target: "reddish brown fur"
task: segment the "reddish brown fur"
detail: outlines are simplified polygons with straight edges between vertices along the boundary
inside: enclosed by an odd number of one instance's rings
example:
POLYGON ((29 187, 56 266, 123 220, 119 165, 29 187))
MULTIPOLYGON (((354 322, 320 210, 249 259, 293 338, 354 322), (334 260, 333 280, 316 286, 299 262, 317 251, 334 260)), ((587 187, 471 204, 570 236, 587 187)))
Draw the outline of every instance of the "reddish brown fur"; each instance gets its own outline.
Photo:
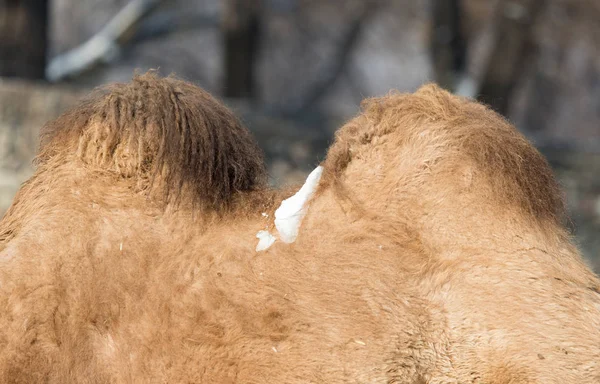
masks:
POLYGON ((324 164, 325 174, 294 244, 276 243, 266 252, 255 253, 256 231, 272 226, 273 211, 288 193, 266 189, 260 153, 249 134, 225 108, 197 88, 174 79, 145 75, 126 85, 114 86, 47 126, 35 176, 20 190, 10 211, 0 223, 0 382, 100 383, 153 382, 258 383, 489 383, 600 383, 600 286, 597 278, 584 264, 561 223, 564 209, 559 190, 546 161, 510 124, 480 105, 427 85, 413 95, 391 95, 366 102, 365 111, 340 130, 324 164))

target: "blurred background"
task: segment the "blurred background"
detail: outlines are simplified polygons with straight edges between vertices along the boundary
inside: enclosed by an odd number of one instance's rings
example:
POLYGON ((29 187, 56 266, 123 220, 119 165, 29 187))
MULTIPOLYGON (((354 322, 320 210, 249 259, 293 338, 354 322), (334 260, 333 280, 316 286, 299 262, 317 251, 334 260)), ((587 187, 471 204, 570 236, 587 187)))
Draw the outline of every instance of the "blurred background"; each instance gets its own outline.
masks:
POLYGON ((412 92, 423 83, 435 81, 452 92, 482 100, 512 121, 549 159, 566 193, 572 224, 577 242, 592 266, 600 272, 600 0, 51 0, 0 0, 0 216, 7 208, 20 184, 31 175, 39 127, 72 105, 88 90, 111 81, 128 81, 136 69, 141 72, 153 68, 165 75, 172 73, 196 83, 226 102, 254 133, 266 153, 272 185, 300 182, 323 157, 335 130, 356 113, 363 98, 387 93, 391 88, 412 92))

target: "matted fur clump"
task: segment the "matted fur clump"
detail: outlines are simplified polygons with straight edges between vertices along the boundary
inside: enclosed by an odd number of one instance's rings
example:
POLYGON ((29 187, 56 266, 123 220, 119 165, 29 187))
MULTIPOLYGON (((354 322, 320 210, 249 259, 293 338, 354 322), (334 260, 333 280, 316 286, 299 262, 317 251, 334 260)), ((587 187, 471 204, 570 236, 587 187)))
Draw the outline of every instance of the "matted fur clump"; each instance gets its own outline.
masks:
POLYGON ((235 192, 265 187, 266 175, 262 152, 249 132, 229 110, 205 91, 191 84, 172 77, 162 78, 150 72, 143 75, 135 76, 130 83, 109 85, 96 91, 84 102, 48 124, 42 129, 40 150, 36 161, 42 166, 49 162, 54 165, 72 161, 76 157, 92 169, 108 171, 122 178, 134 179, 139 189, 146 190, 157 188, 169 199, 181 197, 183 190, 188 194, 188 198, 214 206, 219 206, 228 202, 235 192))
POLYGON ((249 383, 540 384, 600 384, 600 282, 581 257, 562 222, 563 206, 557 184, 545 159, 511 125, 489 109, 470 100, 458 98, 430 84, 413 94, 394 94, 366 101, 364 111, 341 128, 325 160, 297 195, 263 186, 264 170, 258 150, 249 134, 223 106, 194 86, 176 80, 144 75, 127 84, 108 87, 94 98, 46 127, 36 173, 20 190, 8 213, 0 222, 0 383, 220 383, 249 383), (182 204, 164 204, 164 197, 176 195, 182 204), (294 234, 286 240, 277 233, 294 234))

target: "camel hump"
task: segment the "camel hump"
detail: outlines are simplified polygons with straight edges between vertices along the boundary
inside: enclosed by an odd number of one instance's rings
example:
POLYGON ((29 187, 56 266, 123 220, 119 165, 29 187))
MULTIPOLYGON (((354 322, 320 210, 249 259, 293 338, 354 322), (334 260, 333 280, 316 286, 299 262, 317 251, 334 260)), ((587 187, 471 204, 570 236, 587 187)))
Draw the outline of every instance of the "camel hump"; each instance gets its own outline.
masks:
POLYGON ((79 105, 49 123, 42 129, 40 149, 36 160, 37 164, 51 167, 70 162, 83 162, 87 169, 112 172, 122 179, 133 179, 138 187, 144 190, 156 189, 168 199, 188 195, 192 199, 214 207, 226 205, 235 193, 265 187, 266 171, 261 151, 251 134, 225 106, 199 87, 173 77, 160 77, 152 72, 141 75, 136 75, 131 82, 114 84, 98 89, 79 105))

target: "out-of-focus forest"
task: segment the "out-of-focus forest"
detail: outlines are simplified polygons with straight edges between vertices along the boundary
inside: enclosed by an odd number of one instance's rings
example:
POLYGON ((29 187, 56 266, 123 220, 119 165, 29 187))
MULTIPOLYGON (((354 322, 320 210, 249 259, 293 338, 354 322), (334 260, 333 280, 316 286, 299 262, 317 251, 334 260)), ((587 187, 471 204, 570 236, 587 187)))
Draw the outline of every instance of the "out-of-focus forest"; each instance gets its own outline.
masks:
POLYGON ((482 100, 512 121, 547 156, 564 188, 576 241, 592 265, 600 272, 600 0, 0 0, 0 216, 9 205, 20 184, 31 175, 39 128, 74 103, 91 88, 110 82, 129 80, 136 69, 139 73, 155 67, 164 75, 174 73, 203 87, 231 106, 253 132, 266 153, 272 184, 298 183, 322 159, 336 129, 359 110, 360 101, 366 97, 384 94, 393 89, 412 92, 422 84, 433 80, 453 92, 482 100))

